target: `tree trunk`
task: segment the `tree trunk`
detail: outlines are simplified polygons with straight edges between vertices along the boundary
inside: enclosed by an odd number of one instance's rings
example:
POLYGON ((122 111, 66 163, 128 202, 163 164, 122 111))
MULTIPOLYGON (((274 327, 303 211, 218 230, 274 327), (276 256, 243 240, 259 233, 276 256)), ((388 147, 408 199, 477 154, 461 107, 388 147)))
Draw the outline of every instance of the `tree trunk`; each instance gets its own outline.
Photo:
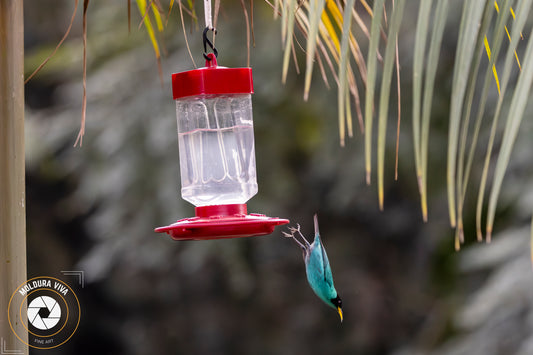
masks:
MULTIPOLYGON (((0 0, 0 315, 0 345, 2 353, 28 353, 27 336, 17 339, 7 319, 8 304, 12 293, 16 291, 17 287, 26 281, 25 189, 24 111, 24 48, 23 25, 23 0, 0 0)), ((18 306, 9 311, 12 325, 19 335, 27 334, 21 322, 18 306)))

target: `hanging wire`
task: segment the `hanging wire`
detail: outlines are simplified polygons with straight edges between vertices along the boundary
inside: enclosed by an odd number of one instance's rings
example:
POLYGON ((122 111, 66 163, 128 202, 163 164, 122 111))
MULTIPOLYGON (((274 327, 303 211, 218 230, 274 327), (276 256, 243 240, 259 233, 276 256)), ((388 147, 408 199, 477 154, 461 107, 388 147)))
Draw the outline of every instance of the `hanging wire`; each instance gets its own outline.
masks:
POLYGON ((207 48, 209 46, 213 52, 215 57, 218 57, 218 52, 214 45, 215 37, 217 30, 213 27, 211 9, 211 0, 204 0, 204 10, 205 22, 206 26, 203 32, 203 39, 204 53, 203 55, 206 60, 210 61, 212 57, 208 57, 207 48), (213 42, 210 41, 207 36, 207 32, 211 30, 213 33, 213 42))
POLYGON ((211 0, 204 0, 204 12, 206 28, 210 30, 214 30, 213 23, 212 24, 211 5, 211 0))

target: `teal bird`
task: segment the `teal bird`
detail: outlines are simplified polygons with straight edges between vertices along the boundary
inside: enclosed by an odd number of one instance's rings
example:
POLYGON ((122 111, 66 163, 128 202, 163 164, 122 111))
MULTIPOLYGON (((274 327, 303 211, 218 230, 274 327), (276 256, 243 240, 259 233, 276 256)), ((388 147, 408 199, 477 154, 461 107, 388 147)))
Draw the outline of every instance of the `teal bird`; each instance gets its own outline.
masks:
POLYGON ((315 239, 311 245, 300 231, 300 225, 297 223, 297 228, 289 227, 290 234, 283 232, 284 236, 292 239, 302 248, 308 283, 316 295, 329 306, 337 310, 340 317, 341 322, 343 321, 342 302, 334 286, 331 268, 329 262, 325 249, 320 238, 317 215, 315 213, 314 220, 315 239), (296 239, 295 232, 303 239, 303 243, 296 239))

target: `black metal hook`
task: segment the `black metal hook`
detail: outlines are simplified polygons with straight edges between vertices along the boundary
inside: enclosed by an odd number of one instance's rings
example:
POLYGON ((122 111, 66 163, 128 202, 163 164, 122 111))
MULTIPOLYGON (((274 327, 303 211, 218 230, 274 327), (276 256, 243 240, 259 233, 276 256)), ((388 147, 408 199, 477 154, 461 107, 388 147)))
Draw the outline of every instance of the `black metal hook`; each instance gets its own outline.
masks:
POLYGON ((209 40, 207 36, 207 31, 212 30, 215 35, 217 34, 217 30, 213 28, 206 27, 203 32, 203 39, 204 53, 203 55, 206 60, 210 60, 212 59, 208 57, 207 52, 207 45, 212 50, 216 58, 217 56, 218 58, 218 52, 211 41, 209 40))

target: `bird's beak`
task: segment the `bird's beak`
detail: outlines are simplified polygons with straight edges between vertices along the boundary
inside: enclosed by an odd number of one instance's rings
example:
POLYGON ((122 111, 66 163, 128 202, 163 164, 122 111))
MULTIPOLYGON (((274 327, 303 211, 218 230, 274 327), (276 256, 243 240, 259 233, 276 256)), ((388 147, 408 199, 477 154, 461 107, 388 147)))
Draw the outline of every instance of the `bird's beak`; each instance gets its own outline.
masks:
POLYGON ((341 323, 343 322, 343 313, 341 307, 337 307, 338 312, 340 317, 341 323))

